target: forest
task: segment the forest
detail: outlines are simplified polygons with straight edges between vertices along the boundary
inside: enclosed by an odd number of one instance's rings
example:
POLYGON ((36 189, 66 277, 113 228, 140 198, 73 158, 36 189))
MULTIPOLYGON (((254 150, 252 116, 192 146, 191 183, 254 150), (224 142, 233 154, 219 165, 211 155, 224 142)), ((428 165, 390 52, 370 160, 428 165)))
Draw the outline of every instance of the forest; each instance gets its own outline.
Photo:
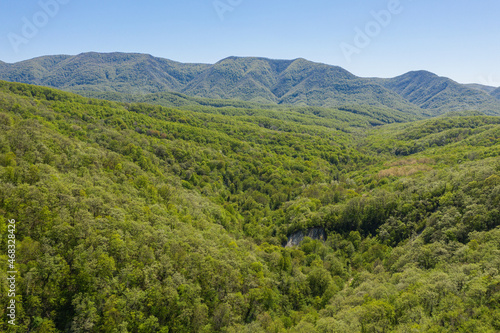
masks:
POLYGON ((336 108, 267 106, 199 99, 172 105, 184 97, 169 94, 170 102, 134 102, 118 96, 115 101, 91 98, 46 87, 0 81, 0 332, 107 332, 111 333, 270 332, 299 332, 303 333, 356 332, 500 332, 500 118, 476 112, 451 112, 436 118, 407 115, 377 106, 351 105, 336 108), (16 326, 7 323, 9 221, 16 220, 16 326), (327 239, 304 238, 297 246, 284 247, 291 234, 316 228, 324 230, 327 239))

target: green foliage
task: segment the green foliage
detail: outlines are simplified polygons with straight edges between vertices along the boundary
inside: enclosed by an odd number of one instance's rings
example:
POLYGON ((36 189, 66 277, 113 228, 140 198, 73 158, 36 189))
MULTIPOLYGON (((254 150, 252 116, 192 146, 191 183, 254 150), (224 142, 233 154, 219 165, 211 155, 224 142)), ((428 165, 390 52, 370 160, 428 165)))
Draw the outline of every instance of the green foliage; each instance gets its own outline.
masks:
MULTIPOLYGON (((18 272, 18 332, 448 332, 499 331, 500 281, 500 153, 499 118, 473 115, 446 117, 410 123, 372 126, 386 116, 373 108, 352 107, 347 111, 305 107, 285 109, 211 103, 170 107, 140 103, 122 103, 91 99, 47 88, 0 82, 0 247, 6 249, 7 219, 17 219, 16 268, 18 272), (326 242, 306 237, 298 247, 282 247, 291 233, 314 228, 327 231, 326 242)), ((7 302, 6 283, 0 284, 0 302, 7 302)), ((1 309, 0 330, 8 331, 5 313, 1 309)), ((1 252, 0 261, 5 268, 8 257, 1 252)), ((5 270, 1 271, 0 280, 6 281, 5 270)))
POLYGON ((415 71, 390 79, 375 79, 376 82, 397 93, 407 100, 423 109, 425 113, 432 115, 440 115, 452 111, 467 111, 471 110, 480 111, 490 115, 498 115, 498 100, 494 97, 498 95, 493 91, 491 94, 486 91, 460 84, 450 79, 438 76, 429 72, 423 71, 415 71))
POLYGON ((92 52, 73 56, 45 56, 13 64, 0 64, 0 79, 15 82, 43 85, 74 92, 87 96, 125 102, 143 102, 178 107, 200 103, 201 105, 246 107, 243 101, 276 105, 287 105, 334 108, 345 107, 355 113, 377 114, 379 120, 389 117, 418 119, 427 116, 439 115, 451 111, 478 111, 491 115, 499 115, 498 90, 489 92, 452 81, 427 72, 412 72, 390 79, 360 78, 339 67, 308 61, 304 59, 282 60, 248 57, 230 57, 213 64, 186 64, 142 54, 120 53, 96 53, 92 52), (196 98, 192 99, 182 94, 219 100, 206 101, 196 98), (232 101, 219 101, 224 99, 232 101))

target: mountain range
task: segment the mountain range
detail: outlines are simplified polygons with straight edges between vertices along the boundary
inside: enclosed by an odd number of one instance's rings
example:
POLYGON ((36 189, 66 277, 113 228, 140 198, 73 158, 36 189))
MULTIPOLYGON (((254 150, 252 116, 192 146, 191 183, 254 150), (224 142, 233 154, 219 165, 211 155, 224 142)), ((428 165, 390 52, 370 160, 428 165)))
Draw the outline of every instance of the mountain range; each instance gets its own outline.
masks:
POLYGON ((493 96, 498 99, 500 99, 500 87, 496 89, 490 94, 493 96))
POLYGON ((484 91, 490 94, 497 88, 493 86, 486 85, 474 83, 472 84, 464 84, 469 88, 471 88, 479 90, 484 91))
POLYGON ((390 79, 357 77, 341 67, 312 62, 301 58, 293 60, 276 60, 252 57, 230 57, 213 64, 188 64, 137 53, 99 53, 91 52, 73 56, 65 55, 45 56, 11 64, 0 62, 0 80, 48 86, 83 94, 100 92, 139 95, 167 92, 181 93, 190 96, 218 99, 233 99, 261 103, 306 106, 337 107, 355 105, 382 107, 417 115, 436 116, 452 111, 479 111, 488 115, 500 115, 500 88, 476 85, 464 85, 426 71, 415 71, 390 79))

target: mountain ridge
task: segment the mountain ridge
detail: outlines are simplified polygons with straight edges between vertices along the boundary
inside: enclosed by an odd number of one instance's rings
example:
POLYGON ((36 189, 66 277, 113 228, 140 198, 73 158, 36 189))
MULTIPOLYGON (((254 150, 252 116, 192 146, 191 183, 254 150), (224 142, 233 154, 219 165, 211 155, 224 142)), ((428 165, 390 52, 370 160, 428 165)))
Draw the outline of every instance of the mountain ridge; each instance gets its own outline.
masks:
POLYGON ((338 107, 348 105, 366 105, 390 108, 418 115, 436 116, 451 111, 478 111, 491 115, 500 115, 500 104, 498 97, 483 90, 459 84, 452 80, 426 71, 413 71, 391 79, 367 78, 359 77, 340 67, 309 61, 303 58, 288 60, 279 60, 260 57, 227 57, 213 64, 184 63, 140 53, 104 53, 90 52, 72 56, 66 55, 44 56, 12 64, 0 63, 0 79, 10 81, 48 86, 77 93, 84 91, 125 93, 130 94, 147 94, 163 92, 179 92, 190 96, 221 99, 233 99, 261 103, 288 104, 304 106, 338 107))
POLYGON ((410 102, 425 110, 432 110, 437 115, 452 111, 456 111, 473 110, 474 105, 479 105, 482 107, 475 109, 490 114, 498 108, 498 104, 494 97, 483 91, 476 89, 470 88, 445 77, 441 77, 428 71, 422 70, 408 72, 395 78, 385 79, 376 79, 378 83, 395 92, 410 102))
POLYGON ((490 94, 493 96, 498 99, 500 99, 500 87, 496 89, 490 94))
POLYGON ((469 88, 476 89, 486 92, 490 94, 496 89, 497 89, 497 87, 481 84, 474 83, 470 83, 468 84, 464 84, 465 86, 469 88))

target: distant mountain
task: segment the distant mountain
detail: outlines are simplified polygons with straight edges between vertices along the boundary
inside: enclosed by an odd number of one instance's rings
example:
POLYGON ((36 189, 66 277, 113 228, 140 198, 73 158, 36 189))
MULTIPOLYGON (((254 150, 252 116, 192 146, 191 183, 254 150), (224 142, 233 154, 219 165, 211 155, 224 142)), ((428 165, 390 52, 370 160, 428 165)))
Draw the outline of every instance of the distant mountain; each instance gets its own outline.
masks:
POLYGON ((280 105, 269 103, 268 104, 237 100, 221 99, 214 99, 189 96, 181 93, 171 92, 164 92, 158 93, 137 95, 113 92, 105 92, 81 91, 79 95, 106 100, 129 103, 144 103, 185 110, 220 114, 245 115, 257 116, 261 113, 270 110, 278 111, 282 113, 294 112, 308 116, 312 116, 319 117, 323 119, 349 119, 349 122, 358 123, 362 117, 362 122, 368 123, 373 126, 391 123, 409 122, 426 118, 424 115, 420 115, 405 111, 401 111, 386 107, 382 107, 362 105, 348 105, 336 108, 329 108, 314 106, 306 106, 282 104, 280 105))
POLYGON ((439 115, 447 112, 469 110, 480 111, 489 115, 496 115, 500 114, 500 103, 494 98, 486 92, 460 84, 448 78, 438 76, 432 73, 425 71, 413 71, 403 75, 389 79, 374 79, 374 81, 395 92, 410 102, 427 111, 433 115, 439 115))
POLYGON ((262 58, 246 58, 230 57, 222 60, 213 65, 199 64, 185 64, 141 54, 111 53, 85 53, 75 56, 52 56, 42 57, 0 67, 0 79, 10 81, 44 85, 75 92, 89 91, 116 92, 134 94, 143 94, 169 91, 182 93, 193 96, 220 99, 236 99, 254 102, 280 104, 293 104, 307 106, 323 106, 332 107, 357 104, 391 108, 421 115, 421 110, 391 91, 366 79, 360 78, 339 67, 310 62, 304 59, 288 60, 274 60, 262 58))
POLYGON ((126 53, 92 53, 73 56, 62 55, 41 57, 13 64, 0 63, 0 79, 10 81, 49 86, 79 93, 90 92, 124 93, 133 95, 166 92, 176 92, 192 96, 217 99, 233 99, 260 103, 285 104, 304 106, 336 107, 358 105, 387 108, 415 115, 437 115, 451 111, 477 110, 489 114, 500 115, 500 102, 482 91, 461 85, 451 80, 426 72, 412 72, 393 79, 372 79, 358 77, 340 67, 311 62, 301 58, 293 60, 275 60, 251 57, 230 57, 213 64, 185 64, 144 54, 126 53))
POLYGON ((311 62, 304 59, 288 60, 274 60, 262 58, 246 58, 230 57, 218 62, 192 81, 182 92, 189 95, 212 98, 235 99, 241 99, 246 101, 311 106, 318 106, 335 107, 350 104, 384 106, 399 110, 411 110, 419 114, 420 110, 390 91, 365 79, 357 77, 340 67, 311 62))
POLYGON ((149 93, 163 91, 178 91, 187 83, 206 69, 210 65, 194 64, 184 64, 143 54, 111 53, 96 53, 92 52, 73 56, 46 56, 0 67, 0 76, 3 80, 49 86, 67 90, 115 91, 122 92, 149 93))
POLYGON ((500 99, 500 87, 496 89, 492 92, 491 91, 491 95, 498 99, 500 99))
POLYGON ((468 87, 468 88, 480 90, 485 92, 489 93, 493 92, 496 88, 496 87, 485 85, 473 83, 471 84, 464 84, 464 86, 468 87))

